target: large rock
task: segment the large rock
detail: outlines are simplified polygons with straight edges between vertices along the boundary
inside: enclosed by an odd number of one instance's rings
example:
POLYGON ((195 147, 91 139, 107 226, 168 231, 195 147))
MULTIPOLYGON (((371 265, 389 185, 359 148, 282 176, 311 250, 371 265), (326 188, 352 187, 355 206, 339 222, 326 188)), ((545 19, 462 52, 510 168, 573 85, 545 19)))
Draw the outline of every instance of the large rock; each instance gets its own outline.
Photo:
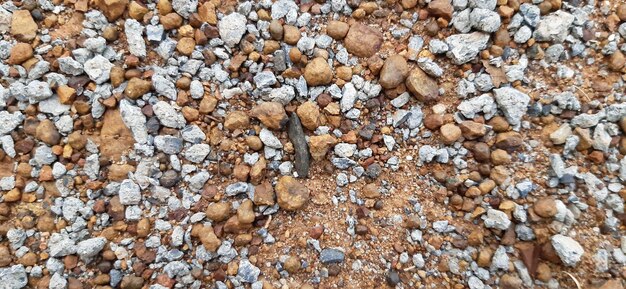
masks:
POLYGON ((405 83, 407 88, 412 94, 415 97, 419 100, 425 102, 429 102, 437 100, 439 97, 439 91, 437 82, 429 76, 423 71, 419 68, 415 68, 409 75, 406 79, 405 83))
POLYGON ((360 23, 356 23, 351 26, 345 39, 344 45, 350 54, 360 57, 370 57, 380 50, 383 42, 383 35, 379 30, 360 23))
POLYGON ((293 211, 301 208, 308 202, 310 194, 308 189, 294 178, 290 176, 282 176, 279 180, 276 186, 276 193, 278 205, 283 209, 289 211, 293 211))
POLYGON ((535 30, 533 36, 537 41, 556 42, 562 43, 568 35, 569 29, 574 21, 574 16, 568 13, 561 10, 559 10, 551 14, 543 17, 542 17, 535 30))
POLYGON ((448 45, 449 49, 446 55, 450 58, 457 64, 464 64, 474 59, 481 50, 485 49, 489 40, 489 34, 477 32, 466 34, 457 34, 447 37, 445 41, 448 45))
POLYGON ((20 40, 29 42, 35 38, 37 34, 38 27, 28 10, 19 10, 12 13, 10 33, 15 37, 20 40))
POLYGON ((304 78, 309 86, 317 86, 329 84, 332 80, 332 71, 327 61, 323 58, 317 57, 307 64, 304 74, 304 78))
POLYGON ((235 12, 226 16, 220 20, 218 24, 219 34, 221 38, 228 46, 232 47, 238 44, 246 31, 246 22, 247 20, 245 16, 235 12))
POLYGON ((567 236, 562 235, 558 234, 560 235, 555 235, 551 238, 551 242, 553 247, 563 263, 567 266, 574 267, 581 259, 584 253, 583 247, 575 240, 567 236))
POLYGON ((508 122, 513 126, 519 125, 523 116, 527 112, 527 107, 530 101, 530 97, 516 89, 511 87, 502 87, 504 88, 494 89, 495 99, 499 107, 503 112, 508 122))

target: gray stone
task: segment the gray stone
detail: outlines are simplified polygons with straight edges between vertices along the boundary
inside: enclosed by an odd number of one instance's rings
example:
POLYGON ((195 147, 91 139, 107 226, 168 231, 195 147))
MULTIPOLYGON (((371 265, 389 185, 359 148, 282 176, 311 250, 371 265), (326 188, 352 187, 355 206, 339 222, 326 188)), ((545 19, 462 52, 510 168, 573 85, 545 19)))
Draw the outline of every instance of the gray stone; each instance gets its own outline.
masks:
POLYGON ((562 10, 559 10, 555 12, 543 17, 538 24, 536 29, 534 32, 534 37, 537 41, 544 42, 556 42, 560 43, 564 41, 568 34, 569 29, 572 24, 574 20, 574 16, 562 10))
POLYGON ((219 34, 221 38, 227 46, 233 47, 239 43, 243 35, 246 31, 246 22, 247 20, 245 16, 235 12, 234 12, 222 18, 218 23, 219 34))
POLYGON ((147 25, 146 28, 146 36, 148 41, 155 42, 159 42, 163 40, 164 31, 164 27, 160 24, 156 25, 147 25))
POLYGON ((124 33, 126 33, 126 40, 128 43, 128 51, 133 55, 140 57, 146 57, 146 43, 143 39, 143 26, 136 19, 129 18, 124 21, 124 33))
POLYGON ((275 75, 270 71, 264 71, 255 75, 253 79, 258 89, 259 88, 264 88, 269 87, 273 85, 277 82, 275 75))
POLYGON ((455 14, 454 15, 452 19, 452 23, 455 29, 460 32, 463 33, 467 33, 471 31, 472 25, 470 16, 471 12, 471 9, 466 9, 464 10, 459 12, 455 14))
POLYGON ((501 23, 500 16, 494 11, 481 8, 474 8, 470 14, 470 22, 473 28, 485 32, 492 33, 498 30, 501 23))
POLYGON ((182 151, 183 145, 183 140, 177 137, 172 136, 168 135, 159 135, 154 138, 154 144, 157 149, 167 154, 177 154, 182 151))
POLYGON ((495 10, 497 2, 497 0, 469 0, 468 3, 470 8, 479 8, 491 10, 495 10))
POLYGON ((250 261, 246 259, 242 259, 239 263, 239 267, 238 269, 237 276, 241 278, 243 282, 249 283, 253 283, 256 282, 260 273, 260 269, 250 263, 250 261))
POLYGON ((536 27, 539 22, 541 18, 541 14, 540 9, 538 6, 528 3, 523 3, 520 7, 520 12, 523 17, 523 19, 526 23, 532 27, 536 27))
POLYGON ((187 19, 192 13, 196 12, 196 11, 198 4, 198 0, 173 0, 172 3, 172 7, 176 12, 178 14, 187 19))
POLYGON ((576 266, 581 259, 584 253, 583 247, 575 240, 567 236, 558 234, 551 237, 551 242, 557 254, 560 258, 564 265, 571 267, 576 266))
POLYGON ((518 126, 520 123, 522 118, 527 111, 527 107, 530 101, 530 97, 527 94, 523 93, 516 89, 511 87, 502 87, 504 88, 494 89, 495 99, 499 107, 503 112, 508 122, 513 126, 518 126))
POLYGON ((177 98, 177 91, 174 83, 160 74, 155 74, 152 78, 152 85, 154 89, 157 93, 166 97, 170 99, 171 100, 176 100, 177 98))
POLYGON ((532 36, 532 31, 529 27, 524 25, 525 26, 520 27, 520 28, 514 35, 514 41, 521 44, 526 43, 532 36))
POLYGON ((490 228, 494 228, 500 230, 506 230, 511 224, 511 222, 508 217, 507 214, 501 211, 493 209, 489 209, 487 212, 487 216, 484 220, 485 227, 490 228))
POLYGON ((48 288, 51 289, 65 289, 67 286, 67 280, 63 277, 64 276, 58 273, 60 272, 57 272, 53 274, 53 275, 50 279, 48 288))
POLYGON ((168 103, 164 101, 159 101, 153 105, 153 110, 155 115, 159 120, 161 124, 167 127, 176 128, 182 128, 185 126, 186 122, 183 116, 173 107, 168 103))
POLYGON ((20 125, 24 118, 23 114, 19 111, 18 111, 11 113, 5 110, 1 110, 0 113, 0 135, 4 135, 11 132, 20 125))
POLYGON ((607 152, 610 146, 611 141, 612 139, 611 135, 607 132, 607 127, 603 122, 602 124, 598 124, 595 128, 593 134, 592 142, 592 146, 596 149, 605 152, 607 152))
POLYGON ((479 52, 486 48, 489 38, 489 34, 477 32, 466 34, 457 34, 447 37, 445 41, 450 48, 446 55, 450 58, 457 64, 463 64, 473 60, 477 56, 479 52))
POLYGON ((207 144, 199 143, 201 144, 197 144, 193 145, 187 149, 186 149, 184 153, 184 157, 188 160, 195 163, 201 163, 207 156, 210 153, 211 149, 209 145, 207 144))
POLYGON ((296 3, 294 1, 288 0, 280 0, 275 2, 274 2, 271 7, 271 15, 272 19, 277 20, 284 17, 291 11, 297 11, 298 7, 296 3))
POLYGON ((69 236, 62 234, 57 233, 53 233, 48 242, 49 253, 51 257, 61 257, 74 254, 76 253, 76 249, 75 242, 69 238, 69 236))
POLYGON ((90 79, 98 84, 101 84, 109 80, 110 76, 110 69, 114 66, 109 60, 104 57, 100 55, 96 55, 96 56, 89 60, 85 62, 83 68, 85 72, 89 77, 90 79))
POLYGON ((320 260, 323 264, 340 263, 344 261, 345 256, 344 252, 338 249, 332 248, 324 248, 320 253, 320 257, 319 255, 320 260))
POLYGON ((50 98, 53 94, 53 93, 49 86, 47 82, 36 80, 32 80, 34 81, 29 82, 27 86, 25 87, 26 91, 26 95, 31 103, 36 103, 43 100, 50 98))
POLYGON ((138 204, 141 200, 141 194, 140 187, 136 183, 129 179, 125 179, 120 184, 118 193, 120 202, 123 205, 134 205, 138 204))
POLYGON ((507 271, 509 267, 509 258, 506 252, 506 248, 503 246, 499 246, 494 253, 492 258, 492 262, 490 266, 490 269, 494 271, 497 270, 502 270, 507 271))
POLYGON ((260 133, 259 137, 265 146, 276 149, 281 149, 284 147, 283 146, 279 139, 269 130, 265 128, 263 128, 260 133))
POLYGON ((442 76, 443 74, 443 69, 429 58, 424 57, 417 59, 417 63, 420 68, 429 75, 437 78, 442 76))
POLYGON ((140 108, 132 104, 126 99, 122 99, 120 102, 120 114, 125 125, 130 129, 134 139, 137 143, 142 144, 147 143, 148 139, 148 136, 146 124, 146 116, 142 113, 140 108))
POLYGON ((28 278, 24 266, 20 264, 21 265, 14 265, 10 267, 6 267, 0 268, 0 279, 2 282, 0 286, 4 289, 17 289, 26 287, 28 282, 28 278))
POLYGON ((105 237, 96 237, 79 242, 76 247, 76 252, 84 262, 89 263, 93 257, 95 257, 104 247, 107 241, 105 237))

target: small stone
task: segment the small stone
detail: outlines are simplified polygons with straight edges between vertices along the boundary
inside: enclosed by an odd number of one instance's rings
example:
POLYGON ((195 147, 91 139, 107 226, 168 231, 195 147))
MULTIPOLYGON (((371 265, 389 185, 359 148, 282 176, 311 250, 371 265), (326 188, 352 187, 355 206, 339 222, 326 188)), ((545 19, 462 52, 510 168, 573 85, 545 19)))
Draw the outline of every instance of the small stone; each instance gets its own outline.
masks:
POLYGON ((247 20, 245 16, 235 12, 234 12, 224 17, 219 21, 218 26, 219 34, 222 39, 227 46, 233 47, 239 43, 242 37, 246 31, 246 24, 247 20))
POLYGON ((41 141, 49 145, 55 145, 59 143, 61 136, 58 131, 54 123, 47 119, 42 121, 41 121, 37 127, 36 132, 36 137, 41 141))
POLYGON ((178 42, 176 48, 176 49, 180 54, 188 56, 191 55, 195 48, 196 43, 194 39, 190 37, 182 37, 178 42))
POLYGON ((345 256, 344 252, 338 249, 332 248, 324 248, 320 253, 320 261, 324 264, 342 263, 344 260, 345 256))
POLYGON ((111 69, 114 65, 110 61, 104 57, 100 55, 96 55, 96 56, 89 60, 84 63, 84 69, 85 73, 89 76, 89 78, 98 84, 101 84, 109 80, 110 76, 111 69))
POLYGON ((245 112, 241 111, 233 111, 226 116, 224 123, 224 127, 229 130, 233 131, 237 129, 246 129, 249 125, 250 121, 248 116, 245 112))
POLYGON ((70 105, 73 103, 76 95, 76 90, 73 88, 66 85, 62 85, 57 88, 56 92, 59 98, 60 103, 70 105))
POLYGON ((37 35, 37 31, 38 27, 36 23, 33 19, 29 10, 18 10, 13 12, 11 20, 10 33, 18 39, 28 42, 32 41, 37 35))
POLYGON ((296 113, 292 113, 288 126, 288 135, 291 142, 294 148, 295 152, 295 167, 298 177, 304 178, 308 176, 310 163, 309 151, 302 125, 299 118, 296 113))
POLYGON ((290 176, 282 176, 278 181, 275 188, 277 199, 278 205, 283 209, 289 211, 293 211, 297 210, 301 208, 308 202, 310 193, 308 189, 294 178, 290 176))
POLYGON ((331 37, 336 40, 340 40, 346 37, 347 34, 350 28, 350 27, 347 23, 339 21, 334 21, 334 20, 329 22, 326 28, 327 34, 331 37))
POLYGON ((409 68, 407 64, 405 59, 400 55, 393 55, 386 59, 380 73, 379 83, 380 83, 382 87, 389 89, 394 88, 403 83, 407 77, 409 73, 409 68))
POLYGON ((487 217, 484 221, 485 226, 488 228, 494 228, 500 230, 507 230, 511 224, 511 222, 508 217, 507 214, 501 211, 493 209, 489 209, 487 212, 487 217))
POLYGON ((113 22, 123 15, 130 0, 96 0, 96 5, 98 6, 99 10, 103 12, 109 22, 113 22))
POLYGON ((253 108, 250 112, 250 116, 258 119, 267 127, 271 129, 278 130, 282 129, 286 125, 289 120, 283 107, 281 103, 275 102, 262 102, 253 108))
POLYGON ((350 28, 344 41, 344 45, 348 52, 358 57, 370 57, 379 51, 382 45, 383 39, 382 33, 378 30, 360 23, 355 23, 350 28))
POLYGON ((455 142, 461 137, 462 133, 461 129, 457 126, 453 124, 449 123, 442 126, 441 125, 440 132, 444 143, 449 145, 455 142))
POLYGON ((509 123, 513 126, 517 126, 521 123, 521 119, 525 114, 527 110, 527 107, 530 101, 530 97, 526 94, 514 88, 510 87, 502 87, 504 88, 494 89, 495 99, 497 103, 499 108, 503 111, 506 118, 509 123))
POLYGON ((544 197, 535 202, 533 208, 534 212, 541 217, 545 218, 549 218, 554 217, 557 213, 557 208, 556 201, 551 197, 544 197))
POLYGON ((301 264, 300 260, 296 257, 290 256, 285 261, 283 266, 287 272, 293 274, 300 270, 301 266, 301 264))
MULTIPOLYGON (((142 24, 138 21, 134 19, 127 19, 124 24, 124 30, 126 34, 126 38, 128 43, 128 48, 130 53, 138 57, 146 57, 146 47, 143 35, 144 28, 142 24)), ((124 0, 127 2, 129 0, 124 0)), ((101 1, 107 1, 103 0, 101 1)))
POLYGON ((175 128, 181 128, 185 126, 186 122, 183 116, 173 107, 168 103, 164 101, 160 101, 152 106, 155 115, 163 125, 168 127, 175 128))
POLYGON ((419 68, 414 68, 406 79, 405 83, 408 89, 414 97, 421 101, 425 102, 429 102, 436 101, 439 97, 439 90, 437 82, 429 76, 423 71, 419 68))
POLYGON ((309 139, 309 150, 311 155, 313 159, 318 161, 324 159, 328 151, 337 141, 334 137, 328 134, 325 134, 317 136, 311 136, 309 139))
POLYGON ((555 251, 560 258, 564 265, 572 267, 576 266, 581 259, 584 253, 584 249, 578 242, 571 238, 567 236, 558 234, 551 237, 551 243, 555 251))
POLYGON ((9 58, 6 63, 17 65, 21 64, 32 57, 33 55, 33 50, 30 44, 24 43, 18 43, 12 47, 11 50, 9 58))
POLYGON ((320 57, 318 57, 309 62, 305 68, 304 77, 306 81, 309 86, 317 86, 329 84, 332 80, 333 74, 331 68, 326 60, 320 57))
POLYGON ((534 38, 538 41, 543 42, 554 42, 559 43, 563 42, 568 35, 569 29, 575 20, 574 16, 568 13, 563 10, 559 10, 543 17, 542 17, 535 30, 533 34, 534 38))
POLYGON ((139 186, 129 179, 125 179, 120 185, 118 195, 119 193, 119 200, 122 205, 134 205, 138 204, 141 200, 141 194, 139 186))
POLYGON ((319 127, 320 123, 320 111, 318 106, 315 102, 307 101, 300 105, 297 109, 297 114, 301 121, 303 126, 309 130, 313 131, 319 127))
POLYGON ((431 1, 428 5, 428 12, 434 16, 438 17, 442 17, 447 19, 451 19, 452 18, 452 14, 454 10, 450 0, 433 0, 435 1, 431 1))
POLYGON ((139 79, 141 78, 134 77, 128 81, 128 83, 124 91, 124 92, 129 98, 133 99, 137 99, 141 97, 152 89, 152 82, 147 80, 139 79))
POLYGON ((463 64, 473 60, 477 56, 479 52, 485 49, 489 40, 489 34, 477 32, 466 34, 455 34, 447 37, 445 41, 449 45, 449 50, 446 55, 451 58, 457 64, 463 64))
POLYGON ((297 27, 290 25, 284 25, 283 28, 283 36, 284 42, 290 45, 297 45, 301 37, 301 35, 300 31, 297 27))

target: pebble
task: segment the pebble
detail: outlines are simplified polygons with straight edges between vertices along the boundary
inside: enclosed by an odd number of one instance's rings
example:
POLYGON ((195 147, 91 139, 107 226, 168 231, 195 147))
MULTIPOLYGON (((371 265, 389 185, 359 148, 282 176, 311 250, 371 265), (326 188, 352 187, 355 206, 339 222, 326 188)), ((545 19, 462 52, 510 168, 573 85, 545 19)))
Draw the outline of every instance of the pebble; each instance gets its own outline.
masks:
POLYGON ((233 47, 239 43, 243 35, 246 31, 246 24, 247 20, 245 16, 240 14, 236 12, 232 12, 234 13, 229 14, 223 18, 218 22, 219 35, 226 45, 233 47))
POLYGON ((564 264, 571 267, 576 266, 581 259, 584 253, 583 247, 575 240, 569 237, 562 235, 558 234, 551 237, 551 244, 563 263, 564 264))
POLYGON ((403 83, 407 77, 409 73, 409 68, 403 56, 397 55, 393 55, 386 59, 382 68, 380 72, 380 77, 379 82, 382 87, 389 89, 394 88, 403 83))
POLYGON ((343 263, 345 256, 344 252, 338 249, 334 248, 324 248, 320 253, 319 257, 321 262, 324 264, 343 263))
POLYGON ((300 183, 294 178, 290 176, 282 176, 278 181, 275 188, 277 200, 278 205, 283 209, 289 211, 293 211, 297 210, 301 208, 308 202, 310 195, 309 189, 300 183))

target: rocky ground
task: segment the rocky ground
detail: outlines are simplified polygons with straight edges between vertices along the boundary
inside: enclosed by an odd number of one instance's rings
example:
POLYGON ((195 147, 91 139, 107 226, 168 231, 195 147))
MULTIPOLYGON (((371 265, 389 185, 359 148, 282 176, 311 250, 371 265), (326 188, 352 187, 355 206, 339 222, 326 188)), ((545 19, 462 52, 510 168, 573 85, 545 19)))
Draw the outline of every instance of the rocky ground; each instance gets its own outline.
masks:
POLYGON ((624 289, 626 274, 626 93, 626 3, 620 0, 390 0, 273 1, 191 0, 17 0, 0 3, 0 288, 125 288, 257 288, 567 288, 624 289))

